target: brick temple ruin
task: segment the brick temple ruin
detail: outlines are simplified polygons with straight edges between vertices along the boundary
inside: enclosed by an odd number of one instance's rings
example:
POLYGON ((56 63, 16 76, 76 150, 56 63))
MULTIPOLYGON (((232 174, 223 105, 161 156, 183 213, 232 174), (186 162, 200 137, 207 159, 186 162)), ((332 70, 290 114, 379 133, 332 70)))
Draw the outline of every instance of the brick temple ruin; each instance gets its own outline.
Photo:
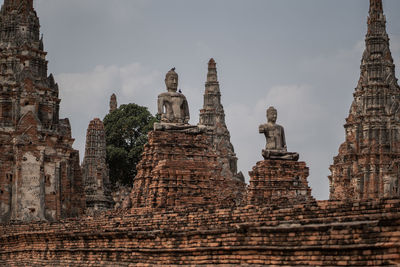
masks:
POLYGON ((86 141, 85 154, 82 167, 85 195, 86 205, 86 212, 92 214, 96 213, 98 211, 107 210, 113 208, 113 201, 111 195, 111 187, 109 177, 109 170, 106 161, 106 142, 104 124, 99 118, 95 118, 90 122, 87 130, 86 141))
POLYGON ((111 113, 118 108, 117 99, 116 95, 113 93, 110 98, 109 109, 109 113, 111 113))
POLYGON ((207 126, 207 131, 214 149, 218 155, 218 159, 221 163, 223 168, 222 172, 223 176, 228 177, 244 182, 244 177, 242 173, 237 171, 237 158, 232 144, 230 140, 230 133, 225 122, 225 114, 221 100, 221 93, 217 73, 216 63, 213 58, 208 61, 208 68, 207 79, 205 84, 205 88, 203 108, 200 111, 199 124, 207 126))
POLYGON ((361 66, 361 75, 354 93, 354 99, 350 109, 350 113, 346 120, 345 128, 346 132, 346 141, 339 147, 339 154, 335 157, 331 170, 332 174, 329 178, 330 182, 330 199, 374 199, 382 197, 395 197, 400 196, 399 184, 400 176, 400 89, 395 76, 395 67, 389 46, 389 39, 386 29, 386 18, 383 13, 382 1, 371 0, 368 22, 368 29, 366 37, 366 47, 362 57, 361 66))
MULTIPOLYGON (((370 9, 366 47, 361 66, 361 77, 345 127, 346 139, 331 167, 332 174, 329 178, 331 190, 330 200, 316 201, 312 196, 307 180, 309 169, 298 153, 288 151, 283 126, 277 124, 278 112, 273 106, 267 109, 267 122, 259 126, 258 132, 266 137, 266 147, 260 150, 260 159, 250 172, 250 184, 246 187, 236 169, 236 157, 225 122, 215 62, 210 59, 203 107, 198 125, 189 125, 189 103, 184 95, 178 90, 178 75, 173 67, 165 77, 166 91, 159 94, 157 103, 161 121, 154 124, 133 181, 134 186, 129 197, 129 208, 66 219, 56 216, 57 222, 27 222, 5 220, 0 227, 0 266, 161 266, 196 265, 307 266, 400 266, 400 198, 398 192, 399 175, 397 165, 400 159, 397 149, 398 131, 399 88, 395 77, 381 0, 370 0, 370 9)), ((13 90, 14 96, 1 97, 2 108, 9 98, 13 104, 19 113, 28 110, 30 120, 22 120, 23 130, 19 130, 20 123, 2 134, 16 139, 26 135, 31 139, 16 146, 9 141, 3 141, 10 150, 0 158, 1 178, 1 207, 10 207, 7 195, 22 191, 10 190, 9 173, 3 173, 3 168, 15 168, 19 178, 17 185, 24 184, 27 172, 21 173, 19 167, 28 168, 42 164, 44 172, 59 158, 50 156, 42 163, 42 157, 64 144, 64 150, 58 149, 56 156, 72 154, 70 130, 67 135, 56 135, 63 124, 57 119, 49 130, 43 126, 44 117, 14 99, 37 92, 37 98, 29 98, 28 107, 33 99, 41 100, 40 81, 49 81, 56 87, 52 76, 25 83, 25 87, 13 90), (22 152, 33 148, 45 150, 43 156, 35 159, 22 152), (40 143, 44 130, 47 143, 40 143), (70 141, 66 146, 64 140, 70 141)), ((84 164, 84 185, 80 173, 79 163, 67 169, 77 171, 76 181, 82 195, 86 184, 86 195, 104 196, 107 167, 104 163, 104 143, 101 120, 93 120, 89 126, 84 164)), ((17 13, 22 17, 37 18, 32 8, 32 0, 6 0, 2 9, 2 16, 17 13)), ((115 94, 110 100, 110 112, 117 107, 115 94)), ((28 187, 38 190, 41 182, 28 187)), ((7 20, 0 16, 0 26, 7 20)), ((42 197, 44 191, 34 194, 42 197)), ((44 97, 53 91, 45 91, 44 97)), ((3 38, 5 30, 0 27, 3 38)))
POLYGON ((81 169, 79 165, 79 152, 71 148, 74 140, 71 136, 71 130, 69 119, 59 119, 59 89, 52 75, 47 76, 47 67, 46 54, 43 47, 43 40, 39 35, 39 20, 33 8, 33 0, 18 1, 5 0, 0 12, 0 153, 0 222, 5 222, 19 220, 25 221, 38 220, 57 220, 71 216, 75 217, 83 214, 85 207, 83 193, 81 169))

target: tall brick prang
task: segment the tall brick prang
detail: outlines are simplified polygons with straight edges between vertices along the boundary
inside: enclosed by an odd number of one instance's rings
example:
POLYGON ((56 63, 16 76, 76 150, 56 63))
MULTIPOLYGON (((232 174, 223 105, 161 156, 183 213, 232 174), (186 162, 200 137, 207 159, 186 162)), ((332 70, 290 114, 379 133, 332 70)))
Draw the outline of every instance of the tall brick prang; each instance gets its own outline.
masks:
POLYGON ((339 149, 339 153, 334 159, 333 164, 330 168, 332 173, 330 177, 330 199, 339 199, 357 200, 399 196, 400 162, 400 88, 395 77, 395 67, 389 46, 389 39, 386 29, 386 18, 383 13, 382 0, 370 0, 370 6, 366 39, 366 46, 361 63, 361 76, 354 93, 354 99, 345 125, 346 139, 339 149))
POLYGON ((67 217, 76 216, 83 213, 85 205, 82 187, 82 178, 79 163, 79 152, 71 148, 74 140, 71 136, 71 127, 68 119, 59 119, 59 89, 52 75, 47 76, 47 68, 46 53, 43 47, 43 38, 40 37, 39 20, 34 9, 32 0, 5 0, 0 12, 0 164, 0 222, 7 222, 11 220, 27 221, 38 220, 56 220, 67 217))
POLYGON ((200 111, 200 115, 199 124, 207 126, 207 132, 210 137, 213 146, 218 155, 218 159, 222 165, 223 169, 223 173, 226 177, 230 177, 244 182, 244 177, 242 173, 237 171, 237 162, 238 160, 234 151, 234 148, 230 140, 230 133, 225 122, 225 114, 223 106, 221 102, 221 93, 217 73, 216 62, 212 57, 208 63, 208 67, 207 80, 205 84, 205 88, 203 108, 200 111))
POLYGON ((111 191, 109 177, 109 170, 106 161, 106 145, 104 124, 100 119, 96 118, 90 122, 87 130, 85 154, 82 166, 84 186, 85 187, 86 209, 87 213, 92 214, 98 211, 111 209, 113 205, 113 201, 111 195, 111 191))

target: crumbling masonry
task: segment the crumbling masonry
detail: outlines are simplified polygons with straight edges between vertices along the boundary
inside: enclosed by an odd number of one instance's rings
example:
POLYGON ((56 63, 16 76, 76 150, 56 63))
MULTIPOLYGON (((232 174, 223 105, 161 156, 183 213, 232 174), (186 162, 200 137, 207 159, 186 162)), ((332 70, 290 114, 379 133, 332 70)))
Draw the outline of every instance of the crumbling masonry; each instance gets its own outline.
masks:
MULTIPOLYGON (((218 101, 206 106, 201 123, 197 126, 189 125, 189 109, 186 97, 178 91, 178 76, 173 68, 166 76, 167 91, 159 95, 158 104, 161 120, 149 134, 149 142, 145 147, 131 195, 131 207, 97 215, 63 220, 56 222, 8 223, 0 225, 0 266, 7 266, 183 266, 211 265, 292 266, 400 266, 400 198, 397 193, 398 129, 399 88, 394 77, 394 68, 388 48, 388 40, 385 34, 381 0, 370 0, 371 6, 366 52, 363 57, 362 76, 346 126, 346 141, 341 147, 332 167, 331 188, 331 200, 317 202, 313 199, 307 182, 308 170, 305 162, 298 162, 299 154, 287 151, 283 126, 276 124, 277 112, 272 106, 267 113, 268 122, 259 126, 259 132, 265 135, 267 144, 262 153, 264 160, 258 162, 250 173, 251 178, 247 193, 241 191, 244 187, 241 181, 220 175, 226 170, 235 173, 227 161, 233 152, 218 154, 212 142, 212 129, 223 129, 221 138, 225 140, 224 148, 229 148, 229 139, 222 123, 214 128, 215 119, 208 123, 206 113, 223 119, 217 90, 206 94, 206 101, 218 101)), ((11 99, 11 123, 17 111, 27 115, 10 126, 2 126, 1 143, 7 150, 0 154, 1 171, 16 168, 11 180, 18 176, 19 183, 13 184, 2 178, 1 188, 18 188, 27 176, 31 182, 30 172, 43 170, 34 163, 44 160, 44 173, 57 173, 67 174, 80 168, 74 163, 68 168, 66 155, 78 155, 70 147, 70 133, 62 136, 63 122, 56 119, 50 128, 43 128, 43 118, 21 104, 23 96, 37 93, 35 98, 30 96, 27 103, 35 99, 41 103, 52 103, 37 96, 41 92, 40 82, 52 82, 50 78, 28 80, 19 92, 17 85, 12 92, 22 97, 2 97, 1 108, 11 99), (55 161, 64 159, 60 169, 55 161)), ((96 120, 88 133, 88 140, 97 140, 87 146, 88 155, 105 156, 101 149, 96 150, 100 133, 94 132, 102 127, 96 120)), ((32 1, 6 1, 2 11, 13 10, 16 2, 21 12, 31 7, 32 1)), ((64 201, 72 192, 66 190, 65 181, 80 181, 78 176, 61 176, 60 192, 67 192, 59 200, 64 201)), ((14 190, 0 195, 3 207, 4 196, 12 192, 21 192, 23 197, 33 195, 43 196, 41 189, 31 194, 32 186, 23 192, 14 190)), ((216 86, 215 65, 211 60, 210 85, 216 86)), ((44 92, 51 94, 57 88, 53 81, 44 92)), ((100 163, 100 184, 105 169, 100 163)))
POLYGON ((103 123, 100 119, 96 118, 90 122, 87 130, 85 154, 82 166, 83 178, 84 182, 87 213, 92 214, 98 211, 112 209, 113 203, 111 196, 111 191, 109 177, 109 170, 106 161, 106 148, 105 131, 103 123))
POLYGON ((47 76, 47 68, 46 53, 43 49, 43 39, 39 37, 39 20, 33 8, 33 0, 5 0, 1 10, 0 19, 0 222, 7 222, 11 220, 31 221, 36 220, 56 220, 70 216, 77 216, 83 213, 84 204, 82 179, 78 151, 71 149, 74 140, 71 136, 71 129, 68 119, 59 119, 59 107, 60 101, 58 87, 52 75, 47 76))
POLYGON ((244 177, 242 173, 237 173, 237 158, 232 144, 230 140, 230 134, 225 122, 225 114, 221 100, 221 94, 218 79, 215 59, 211 58, 208 63, 208 67, 207 80, 205 86, 203 109, 200 110, 200 117, 199 124, 207 126, 207 132, 210 137, 213 147, 218 155, 218 159, 222 165, 222 172, 224 176, 244 182, 244 177))
POLYGON ((116 95, 113 93, 110 98, 109 109, 109 113, 111 113, 118 108, 117 99, 116 95))
POLYGON ((399 196, 400 162, 400 88, 395 77, 395 67, 389 46, 389 38, 386 32, 386 18, 383 13, 382 0, 371 0, 368 21, 368 31, 366 37, 366 46, 361 63, 361 76, 354 93, 354 99, 350 109, 350 113, 346 120, 345 128, 346 134, 346 141, 339 147, 339 154, 335 157, 331 170, 332 174, 329 178, 330 182, 330 198, 351 200, 364 199, 373 199, 399 196))

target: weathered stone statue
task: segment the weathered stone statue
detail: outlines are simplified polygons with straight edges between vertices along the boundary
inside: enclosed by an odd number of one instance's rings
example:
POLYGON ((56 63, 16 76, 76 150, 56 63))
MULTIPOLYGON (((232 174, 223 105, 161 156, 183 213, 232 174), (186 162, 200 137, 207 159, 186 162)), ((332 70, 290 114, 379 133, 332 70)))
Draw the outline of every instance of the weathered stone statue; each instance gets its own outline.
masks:
POLYGON ((177 92, 178 84, 178 75, 175 71, 175 68, 172 68, 166 75, 165 82, 168 92, 161 93, 158 97, 158 113, 161 117, 161 123, 154 123, 154 130, 185 130, 199 127, 191 125, 188 124, 190 117, 188 103, 185 96, 181 93, 177 92))
POLYGON ((175 68, 172 68, 166 75, 165 82, 168 92, 163 93, 158 96, 158 112, 161 116, 161 121, 166 123, 170 123, 187 124, 190 118, 188 103, 185 96, 182 94, 177 92, 178 82, 178 75, 175 71, 175 68))
POLYGON ((287 152, 286 142, 285 139, 284 128, 276 123, 277 117, 277 110, 273 107, 269 107, 267 111, 267 118, 268 122, 267 124, 263 124, 259 126, 259 132, 264 134, 266 138, 266 148, 262 152, 264 159, 290 160, 297 161, 299 157, 299 153, 287 152))

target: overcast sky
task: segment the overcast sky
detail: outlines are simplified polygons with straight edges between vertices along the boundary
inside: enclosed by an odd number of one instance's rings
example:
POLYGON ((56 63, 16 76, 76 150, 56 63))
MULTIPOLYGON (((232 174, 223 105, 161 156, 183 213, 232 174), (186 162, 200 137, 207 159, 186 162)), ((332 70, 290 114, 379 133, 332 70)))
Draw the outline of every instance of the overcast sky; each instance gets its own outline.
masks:
MULTIPOLYGON (((208 61, 212 56, 216 61, 228 128, 239 160, 239 169, 248 177, 248 173, 258 160, 262 160, 261 151, 265 144, 265 138, 258 133, 258 125, 266 122, 265 111, 268 106, 275 106, 278 110, 278 123, 285 127, 288 150, 300 153, 300 160, 305 161, 310 168, 309 182, 314 196, 319 199, 327 199, 329 195, 329 167, 344 138, 343 125, 352 100, 352 94, 359 78, 359 65, 364 46, 369 0, 363 0, 140 0, 35 0, 35 7, 40 18, 45 47, 48 52, 49 72, 53 72, 60 86, 61 116, 70 118, 73 135, 76 139, 74 146, 83 155, 86 131, 89 121, 95 117, 104 118, 108 110, 109 97, 114 91, 117 95, 119 104, 134 103, 148 107, 151 112, 156 113, 156 96, 165 90, 164 75, 172 67, 176 67, 180 80, 179 86, 188 99, 192 124, 197 124, 202 103, 208 61)), ((384 0, 384 7, 387 18, 393 56, 396 64, 400 65, 400 0, 384 0)))

